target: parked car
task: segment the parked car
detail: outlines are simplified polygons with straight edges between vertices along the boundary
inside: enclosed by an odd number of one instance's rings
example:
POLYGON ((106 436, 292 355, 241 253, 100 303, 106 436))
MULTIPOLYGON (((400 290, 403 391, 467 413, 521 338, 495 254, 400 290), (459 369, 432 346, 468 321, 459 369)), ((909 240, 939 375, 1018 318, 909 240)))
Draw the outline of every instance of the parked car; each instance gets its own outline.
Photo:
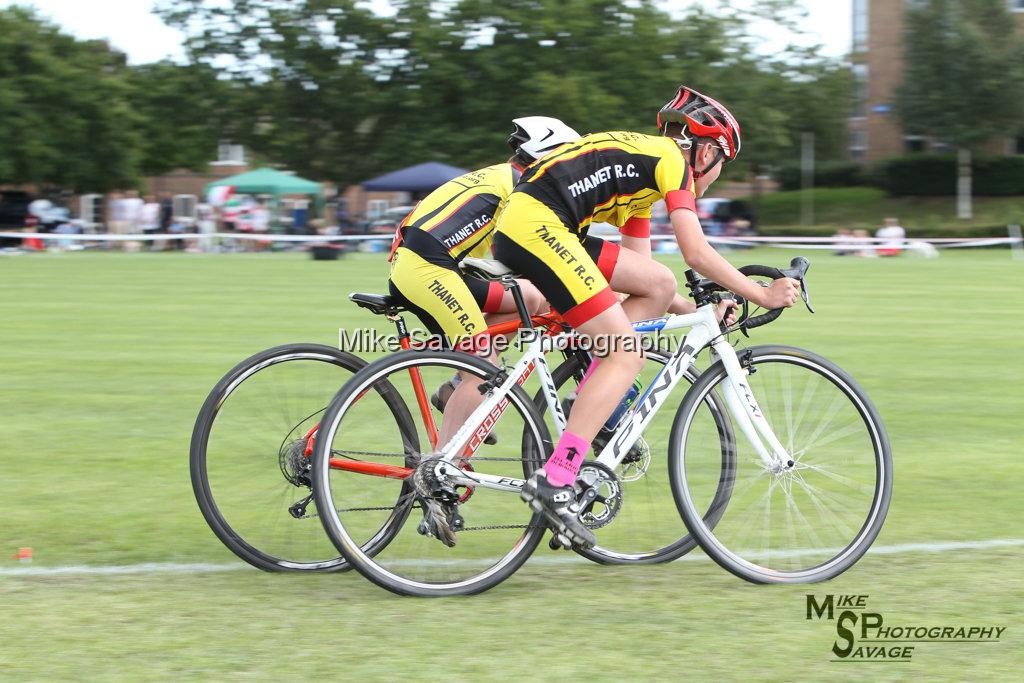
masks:
POLYGON ((752 209, 748 203, 741 200, 733 200, 722 198, 702 198, 697 200, 697 213, 706 234, 714 236, 735 236, 739 234, 754 234, 756 230, 756 222, 752 209), (739 233, 729 227, 742 221, 747 223, 739 233))
MULTIPOLYGON (((1 191, 0 196, 0 231, 20 230, 26 227, 34 227, 38 221, 29 213, 28 207, 31 201, 31 197, 28 192, 14 191, 1 191)), ((0 238, 0 247, 14 247, 20 244, 22 240, 15 238, 0 238)))
POLYGON ((368 226, 366 232, 372 234, 390 235, 394 233, 398 225, 415 207, 413 206, 399 206, 387 210, 379 217, 371 222, 368 226))

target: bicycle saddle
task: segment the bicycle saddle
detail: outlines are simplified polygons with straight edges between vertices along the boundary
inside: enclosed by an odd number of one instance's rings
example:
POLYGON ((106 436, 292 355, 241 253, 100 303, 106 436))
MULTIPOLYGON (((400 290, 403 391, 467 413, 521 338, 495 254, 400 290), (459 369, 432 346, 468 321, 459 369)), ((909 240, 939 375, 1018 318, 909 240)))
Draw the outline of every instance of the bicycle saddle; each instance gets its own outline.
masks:
POLYGON ((388 295, 365 293, 351 293, 348 298, 361 307, 369 310, 373 313, 379 315, 393 315, 405 310, 392 296, 388 295))
POLYGON ((490 281, 497 281, 508 278, 515 277, 514 272, 504 264, 496 260, 467 257, 459 263, 460 267, 464 272, 482 279, 490 281))

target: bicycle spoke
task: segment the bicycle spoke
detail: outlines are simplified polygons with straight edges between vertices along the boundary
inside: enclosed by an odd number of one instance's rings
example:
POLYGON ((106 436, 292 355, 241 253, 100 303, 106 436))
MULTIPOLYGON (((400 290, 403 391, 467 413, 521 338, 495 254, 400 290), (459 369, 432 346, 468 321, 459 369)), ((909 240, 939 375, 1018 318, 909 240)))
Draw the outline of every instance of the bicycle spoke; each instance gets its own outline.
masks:
POLYGON ((871 427, 862 408, 866 399, 838 381, 835 371, 818 372, 816 362, 802 354, 791 359, 785 350, 755 361, 756 373, 750 373, 751 389, 765 417, 796 463, 791 467, 768 473, 745 437, 737 441, 735 484, 723 516, 712 524, 699 519, 693 501, 703 495, 699 488, 711 430, 691 420, 683 450, 684 483, 691 492, 684 510, 689 524, 695 524, 711 545, 705 546, 714 559, 735 573, 755 581, 803 581, 824 579, 846 568, 864 552, 877 530, 867 522, 880 519, 875 512, 889 501, 876 497, 880 476, 888 471, 879 467, 883 445, 876 438, 882 427, 871 427))

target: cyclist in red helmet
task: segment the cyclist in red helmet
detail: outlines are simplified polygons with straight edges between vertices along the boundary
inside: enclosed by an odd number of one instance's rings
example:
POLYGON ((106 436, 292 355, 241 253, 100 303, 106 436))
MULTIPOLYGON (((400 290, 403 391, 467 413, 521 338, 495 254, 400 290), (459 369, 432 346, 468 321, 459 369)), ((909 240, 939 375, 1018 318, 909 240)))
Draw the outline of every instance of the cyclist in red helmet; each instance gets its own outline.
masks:
POLYGON ((664 198, 681 253, 689 266, 766 309, 792 306, 798 296, 796 280, 782 279, 763 289, 742 275, 707 243, 695 211, 695 200, 718 178, 724 163, 735 158, 740 148, 740 126, 725 106, 684 85, 658 115, 660 137, 628 132, 595 133, 560 148, 526 170, 498 218, 494 241, 494 256, 533 282, 555 309, 582 334, 595 340, 594 348, 606 352, 581 388, 564 432, 547 463, 528 480, 520 495, 535 509, 544 513, 560 535, 585 548, 597 542, 592 532, 579 521, 572 485, 595 437, 643 366, 643 354, 629 321, 660 316, 679 300, 675 277, 667 267, 629 249, 615 250, 615 264, 596 264, 585 247, 589 225, 602 221, 618 226, 625 239, 648 240, 651 205, 664 198), (621 304, 612 290, 630 295, 621 304))

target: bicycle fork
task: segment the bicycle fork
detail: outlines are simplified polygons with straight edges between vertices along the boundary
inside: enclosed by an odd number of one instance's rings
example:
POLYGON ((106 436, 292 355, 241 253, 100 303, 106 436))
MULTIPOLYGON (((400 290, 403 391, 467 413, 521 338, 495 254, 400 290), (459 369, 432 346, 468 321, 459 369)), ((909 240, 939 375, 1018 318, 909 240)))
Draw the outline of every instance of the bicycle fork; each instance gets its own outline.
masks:
POLYGON ((775 473, 791 468, 794 464, 792 457, 778 439, 765 417, 747 381, 748 371, 742 366, 734 349, 723 337, 712 344, 715 353, 722 362, 727 374, 727 380, 724 384, 723 392, 726 403, 737 424, 760 458, 766 470, 775 473))

